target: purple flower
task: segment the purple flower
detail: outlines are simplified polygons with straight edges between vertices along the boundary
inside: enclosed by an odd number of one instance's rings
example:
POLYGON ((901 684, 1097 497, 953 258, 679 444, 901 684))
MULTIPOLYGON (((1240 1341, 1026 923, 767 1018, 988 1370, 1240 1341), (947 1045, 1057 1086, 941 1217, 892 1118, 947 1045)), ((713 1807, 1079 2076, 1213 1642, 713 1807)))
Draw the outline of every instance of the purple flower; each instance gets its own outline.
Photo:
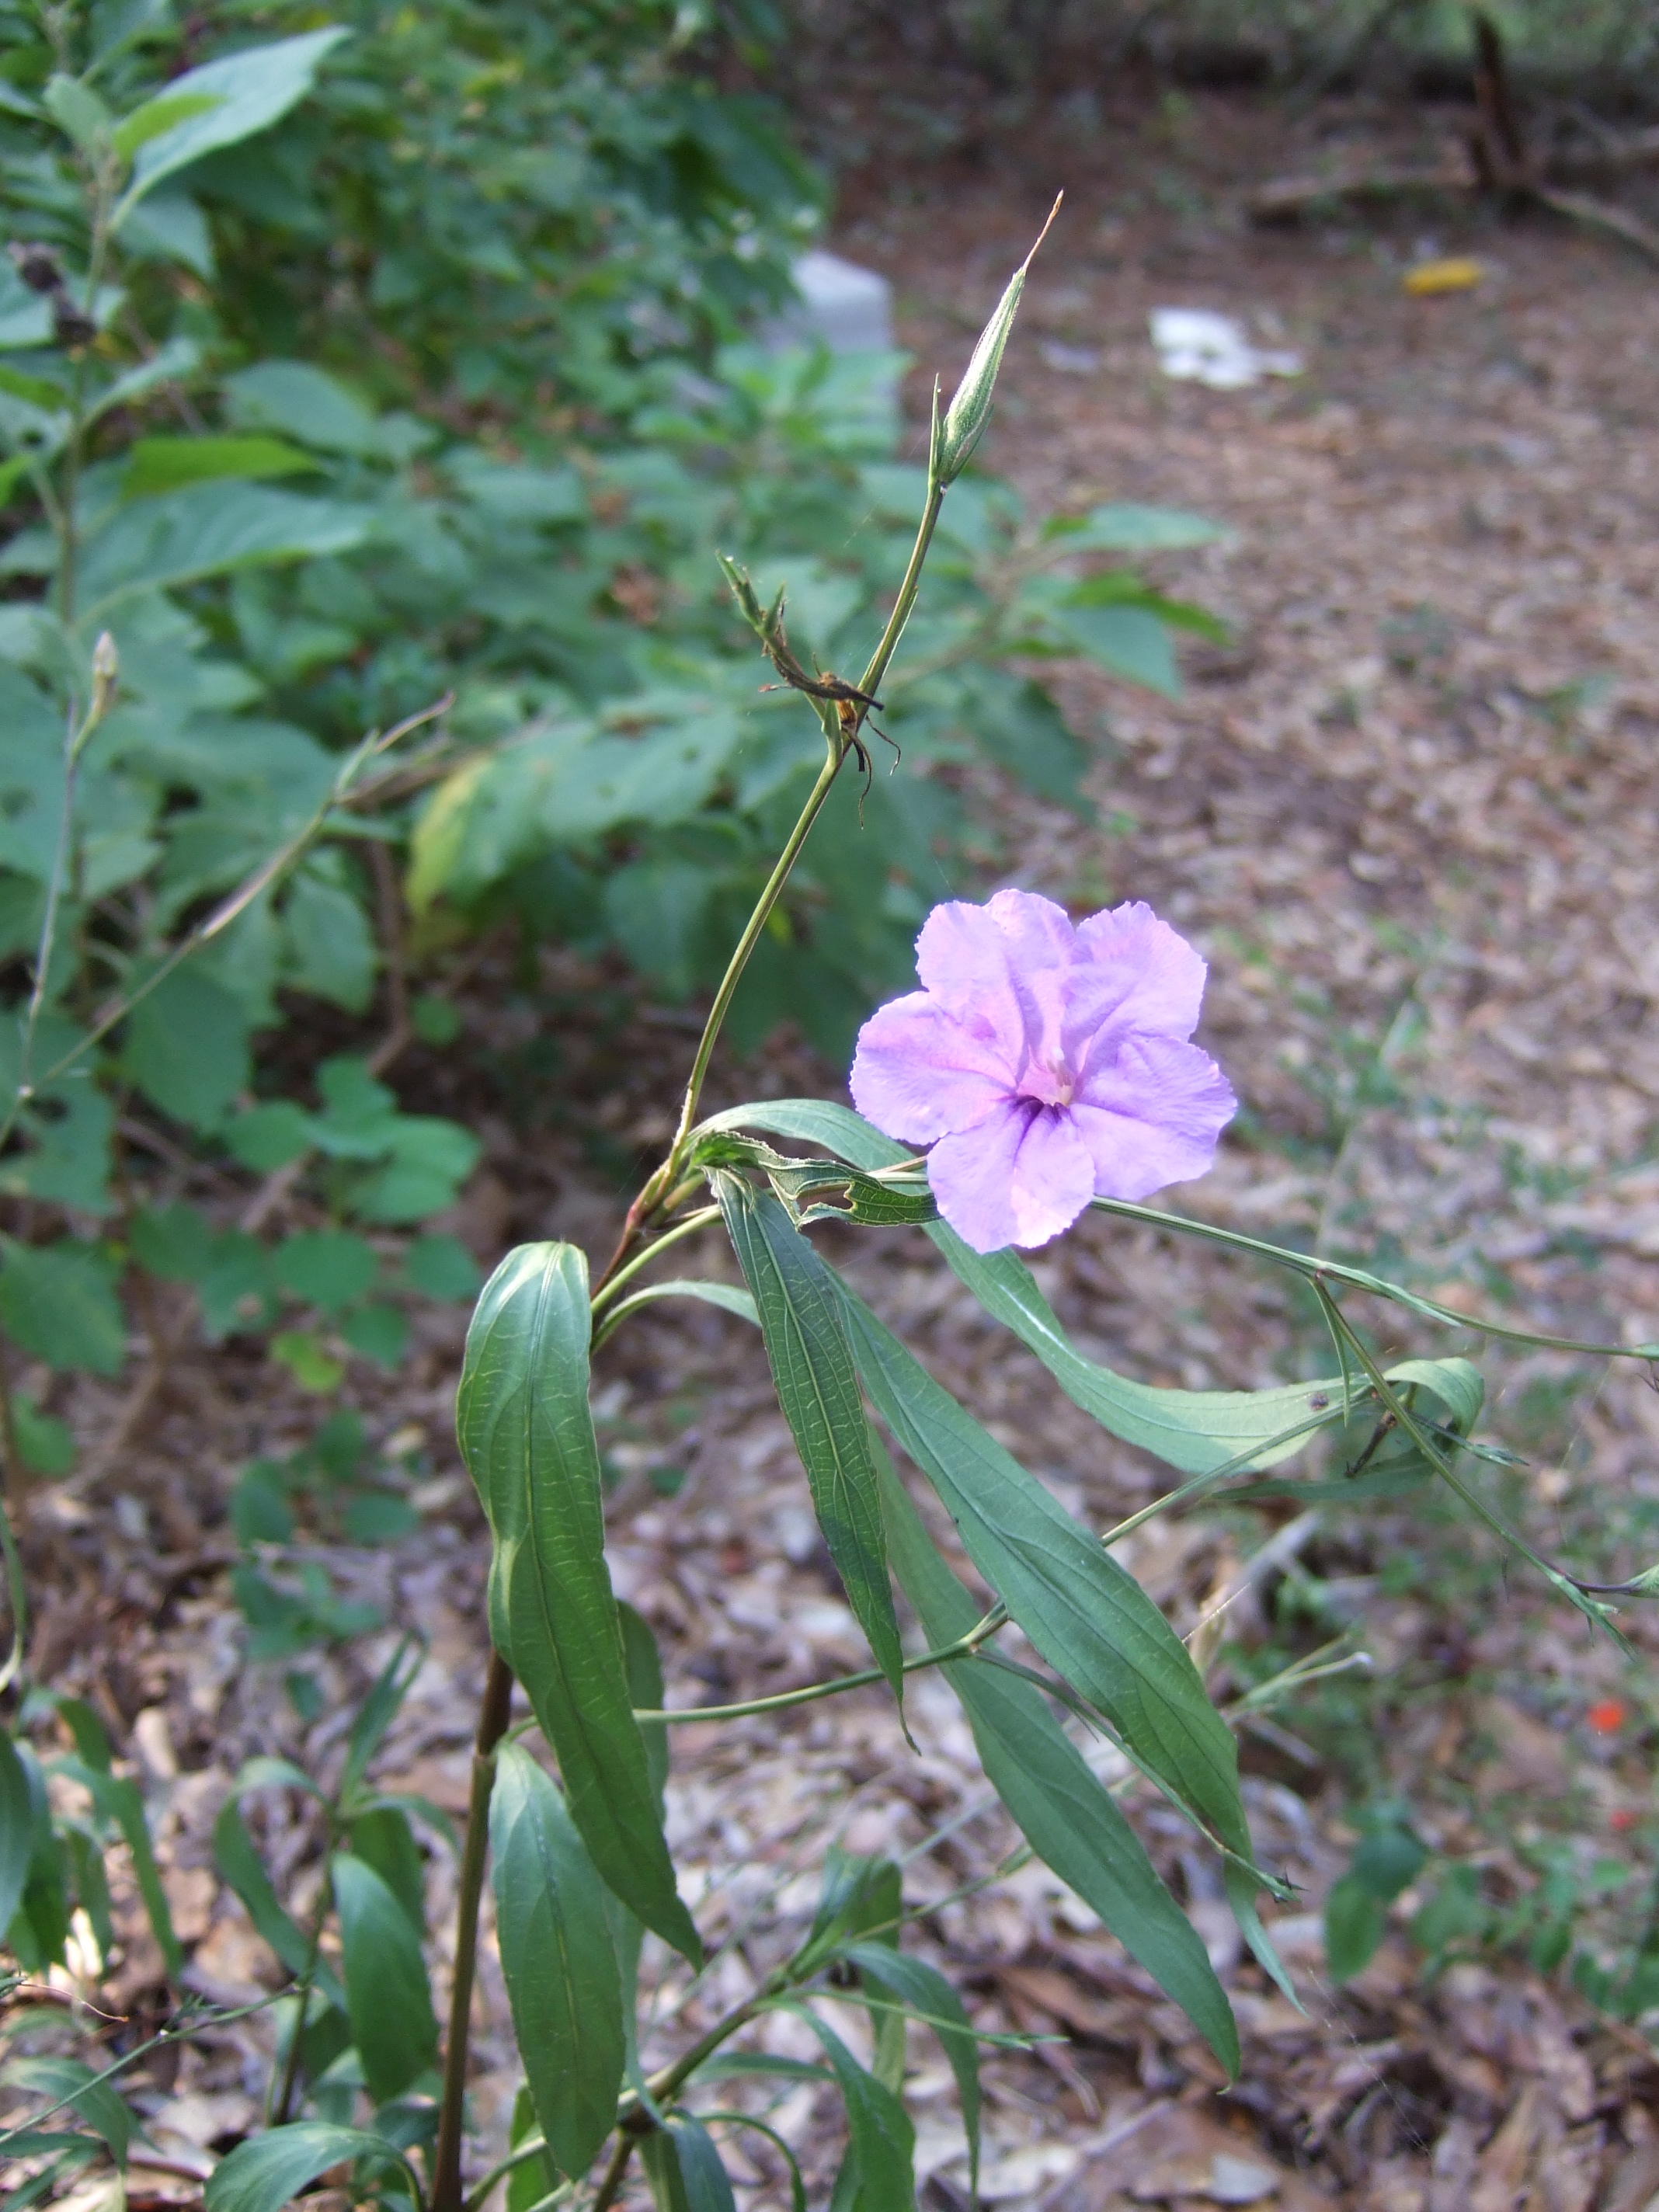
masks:
POLYGON ((983 907, 954 901, 934 908, 917 939, 919 990, 882 1006, 861 1029, 849 1083, 857 1108, 874 1126, 902 1141, 931 1146, 928 1177, 943 1217, 978 1252, 1044 1244, 1066 1228, 1096 1194, 1133 1200, 1206 1171, 1237 1102, 1218 1066, 1189 1040, 1198 1019, 1207 970, 1197 951, 1141 902, 1097 913, 1074 927, 1060 906, 1029 892, 1005 889, 983 907))

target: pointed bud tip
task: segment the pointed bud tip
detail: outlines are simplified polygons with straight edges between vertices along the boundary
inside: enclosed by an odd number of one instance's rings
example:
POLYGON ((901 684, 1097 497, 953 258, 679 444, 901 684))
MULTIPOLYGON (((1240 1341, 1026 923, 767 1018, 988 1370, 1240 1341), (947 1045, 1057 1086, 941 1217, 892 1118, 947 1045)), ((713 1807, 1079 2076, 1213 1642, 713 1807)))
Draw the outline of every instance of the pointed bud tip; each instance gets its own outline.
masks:
POLYGON ((938 482, 947 487, 964 469, 988 422, 996 380, 1030 267, 1057 216, 1064 193, 1057 198, 1036 240, 1008 283, 995 311, 981 332, 963 376, 952 399, 935 441, 938 482))

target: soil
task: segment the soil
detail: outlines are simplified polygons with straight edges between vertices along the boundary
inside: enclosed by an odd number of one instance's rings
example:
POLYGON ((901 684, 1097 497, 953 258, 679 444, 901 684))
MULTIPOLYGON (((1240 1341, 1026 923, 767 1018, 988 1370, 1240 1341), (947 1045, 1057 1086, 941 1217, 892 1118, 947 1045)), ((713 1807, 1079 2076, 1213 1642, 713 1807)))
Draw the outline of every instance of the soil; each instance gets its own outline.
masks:
MULTIPOLYGON (((1278 232, 1251 229, 1239 196, 1324 150, 1416 155, 1451 127, 1446 113, 1329 103, 1291 124, 1242 94, 1167 101, 1149 122, 1079 105, 895 179, 851 177, 833 244, 890 274, 921 421, 1063 182, 1066 208, 1029 288, 987 457, 1038 510, 1127 500, 1196 509, 1229 527, 1224 544, 1152 563, 1168 586, 1222 613, 1229 642, 1187 652, 1183 696, 1166 702, 1081 669, 1066 678, 1073 723, 1091 741, 1097 820, 1087 825, 987 779, 980 794, 1000 828, 987 867, 1077 909, 1133 896, 1176 922, 1212 963, 1204 1036, 1245 1102, 1216 1172, 1170 1202, 1203 1219, 1368 1259, 1463 1310, 1632 1346, 1659 1339, 1659 433, 1653 270, 1612 242, 1543 221, 1442 203, 1278 232), (1222 393, 1166 378, 1146 337, 1160 305, 1218 308, 1304 357, 1297 376, 1222 393), (1414 297, 1402 271, 1430 251, 1475 256, 1472 290, 1414 297)), ((1646 2035, 1574 1989, 1573 1954, 1629 1962, 1651 1888, 1656 1624, 1624 1605, 1629 1656, 1449 1504, 1298 1504, 1294 1496, 1150 1522, 1120 1553, 1205 1656, 1224 1702, 1301 1654, 1368 1655, 1252 1717, 1240 1732, 1260 1851, 1295 1887, 1269 1916, 1299 2010, 1242 1953, 1217 1872, 1145 1790, 1126 1801, 1189 1908, 1238 2009, 1245 2051, 1237 2085, 1116 1944, 1037 1863, 995 1881, 1018 1838, 990 1800, 949 1688, 914 1679, 908 1729, 875 1691, 726 1724, 674 1729, 668 1819, 683 1887, 719 1949, 706 1977, 647 1952, 653 2050, 678 2049, 801 1938, 830 1839, 905 1857, 906 1945, 933 1960, 988 2034, 982 2195, 1030 2212, 1114 2212, 1131 2205, 1638 2212, 1659 2194, 1659 2071, 1646 2035), (1392 1805, 1431 1853, 1370 1966, 1337 1987, 1321 1917, 1367 1809, 1392 1805), (1486 1942, 1472 1924, 1433 1954, 1413 1916, 1464 1869, 1492 1910, 1486 1942)), ((211 1830, 245 1757, 277 1751, 327 1772, 363 1686, 406 1626, 427 1651, 376 1770, 387 1787, 462 1811, 482 1678, 486 1543, 450 1437, 459 1323, 428 1323, 398 1383, 351 1388, 373 1439, 419 1470, 419 1534, 373 1548, 319 1523, 302 1556, 386 1622, 380 1634, 309 1658, 321 1716, 307 1723, 283 1687, 292 1660, 252 1661, 229 1583, 228 1482, 252 1455, 292 1449, 316 1410, 236 1354, 181 1353, 124 1442, 118 1394, 88 1386, 72 1407, 94 1471, 36 1495, 27 1527, 35 1679, 92 1698, 143 1780, 186 1951, 187 1986, 222 2003, 276 1987, 280 1971, 213 1871, 211 1830)), ((617 1589, 658 1634, 672 1705, 744 1700, 863 1664, 762 1358, 739 1323, 709 1309, 652 1308, 599 1358, 617 1589)), ((550 963, 536 992, 485 964, 462 1054, 404 1064, 407 1101, 470 1107, 490 1146, 460 1225, 484 1260, 526 1237, 568 1237, 602 1259, 622 1202, 592 1160, 629 1160, 665 1135, 691 1038, 679 1014, 622 1017, 592 976, 550 963), (532 1110, 553 1042, 557 1101, 532 1110)), ((1389 1354, 1477 1351, 1489 1382, 1486 1432, 1521 1456, 1473 1479, 1551 1555, 1612 1582, 1650 1563, 1659 1407, 1644 1368, 1536 1353, 1355 1306, 1389 1354)), ((1332 1371, 1316 1312, 1285 1278, 1187 1240, 1091 1217, 1036 1272, 1079 1341, 1152 1382, 1243 1388, 1332 1371)), ((825 1248, 991 1428, 1095 1526, 1157 1495, 1166 1477, 1111 1442, 901 1232, 825 1231, 825 1248)), ((214 2152, 254 2123, 270 2029, 263 2014, 149 2062, 139 2100, 173 2170, 135 2166, 130 2202, 190 2201, 214 2152)), ((956 2092, 937 2047, 915 2029, 908 2085, 924 2203, 969 2202, 956 2092)), ((486 1936, 476 2018, 476 2172, 505 2140, 517 2076, 494 1937, 486 1936)), ((283 1889, 315 1893, 322 1838, 312 1808, 272 1790, 248 1815, 283 1889)), ((769 2116, 825 2202, 839 2151, 833 2099, 804 2081, 769 2116)), ((137 2023, 155 2015, 159 1960, 118 1893, 124 1941, 98 2002, 137 2023)), ((837 1083, 785 1043, 748 1068, 721 1067, 716 1103, 837 1083)), ((723 2147, 745 2207, 789 2203, 787 2172, 761 2133, 726 2129, 723 2147)), ((427 1869, 441 2012, 454 1861, 435 1836, 427 1869)), ((773 2014, 749 2046, 815 2055, 799 2021, 773 2014)), ((858 2045, 865 2023, 850 2002, 836 2024, 858 2045)))

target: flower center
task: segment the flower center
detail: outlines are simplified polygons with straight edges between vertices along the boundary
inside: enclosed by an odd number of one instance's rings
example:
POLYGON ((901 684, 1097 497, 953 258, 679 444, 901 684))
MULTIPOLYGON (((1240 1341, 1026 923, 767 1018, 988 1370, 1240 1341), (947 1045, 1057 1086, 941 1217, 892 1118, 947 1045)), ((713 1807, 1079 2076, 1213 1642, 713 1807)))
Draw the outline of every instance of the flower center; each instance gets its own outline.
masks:
POLYGON ((1049 1066, 1035 1060, 1029 1063, 1019 1080, 1018 1095, 1049 1107, 1067 1107, 1073 1103, 1077 1080, 1061 1060, 1049 1066))

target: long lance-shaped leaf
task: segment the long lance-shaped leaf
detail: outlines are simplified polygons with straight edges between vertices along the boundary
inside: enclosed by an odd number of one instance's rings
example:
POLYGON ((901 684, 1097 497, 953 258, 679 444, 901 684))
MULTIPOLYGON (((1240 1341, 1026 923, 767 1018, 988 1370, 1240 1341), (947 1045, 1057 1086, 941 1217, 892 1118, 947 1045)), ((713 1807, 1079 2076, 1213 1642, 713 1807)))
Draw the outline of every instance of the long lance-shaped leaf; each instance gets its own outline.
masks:
POLYGON ((501 1265, 482 1293, 470 1328, 456 1413, 459 1445, 493 1531, 489 1605, 491 1638, 526 1691, 538 1720, 556 1753, 573 1820, 603 1878, 640 1918, 695 1963, 702 1959, 697 1934, 678 1895, 627 1681, 621 1624, 605 1563, 599 1457, 588 1402, 590 1313, 586 1259, 573 1245, 552 1243, 518 1248, 501 1265))
POLYGON ((772 1194, 757 1190, 736 1176, 716 1172, 713 1185, 741 1267, 753 1294, 779 1398, 807 1474, 817 1516, 848 1598, 896 1697, 902 1697, 902 1654, 887 1569, 886 1547, 872 1443, 835 1278, 772 1194))
POLYGON ((854 1357, 866 1391, 897 1442, 933 1484, 956 1523, 969 1556, 1042 1656, 1085 1700, 1105 1716, 1133 1757, 1231 1853, 1249 1863, 1250 1845, 1238 1790, 1236 1745, 1209 1700, 1190 1656, 1158 1608, 1096 1538, 963 1409, 862 1302, 842 1286, 854 1357))
MULTIPOLYGON (((1074 1891, 1193 2021, 1231 2075, 1239 2068, 1238 2039, 1231 2011, 1203 1944, 1164 1883, 1125 1816, 1066 1734, 1037 1689, 1002 1670, 970 1662, 947 1666, 944 1674, 965 1709, 987 1778, 1037 1856, 1074 1891)), ((882 1498, 894 1571, 931 1646, 940 1648, 972 1631, 980 1608, 936 1550, 906 1490, 883 1455, 882 1498)))
POLYGON ((490 1811, 490 1843, 500 1948, 518 2045, 546 2143, 561 2172, 578 2179, 585 2172, 614 2124, 625 2058, 622 1988, 605 1910, 605 1893, 554 1784, 523 1749, 511 1746, 500 1754, 490 1811))
MULTIPOLYGON (((1363 1269, 1199 1220, 1125 1200, 1097 1198, 1091 1201, 1093 1210, 1141 1223, 1158 1231, 1190 1236, 1287 1269, 1310 1281, 1357 1289, 1449 1328, 1529 1346, 1620 1359, 1659 1360, 1659 1344, 1601 1342, 1527 1330, 1446 1305, 1363 1269)), ((701 1126, 708 1132, 757 1128, 822 1146, 866 1171, 895 1165, 913 1157, 910 1150, 884 1137, 851 1109, 826 1101, 801 1099, 761 1102, 727 1110, 701 1126)))
MULTIPOLYGON (((1265 1468, 1301 1450, 1311 1432, 1343 1419, 1345 1395, 1340 1382, 1317 1381, 1251 1393, 1188 1392, 1139 1383, 1085 1358, 1073 1346, 1024 1264, 1012 1251, 982 1256, 974 1252, 941 1220, 924 1224, 949 1264, 989 1312, 1036 1353, 1075 1402, 1119 1438, 1147 1450, 1186 1474, 1265 1468)), ((727 1126, 741 1122, 833 1149, 865 1170, 895 1164, 909 1155, 847 1109, 823 1101, 768 1102, 720 1118, 727 1126)))

